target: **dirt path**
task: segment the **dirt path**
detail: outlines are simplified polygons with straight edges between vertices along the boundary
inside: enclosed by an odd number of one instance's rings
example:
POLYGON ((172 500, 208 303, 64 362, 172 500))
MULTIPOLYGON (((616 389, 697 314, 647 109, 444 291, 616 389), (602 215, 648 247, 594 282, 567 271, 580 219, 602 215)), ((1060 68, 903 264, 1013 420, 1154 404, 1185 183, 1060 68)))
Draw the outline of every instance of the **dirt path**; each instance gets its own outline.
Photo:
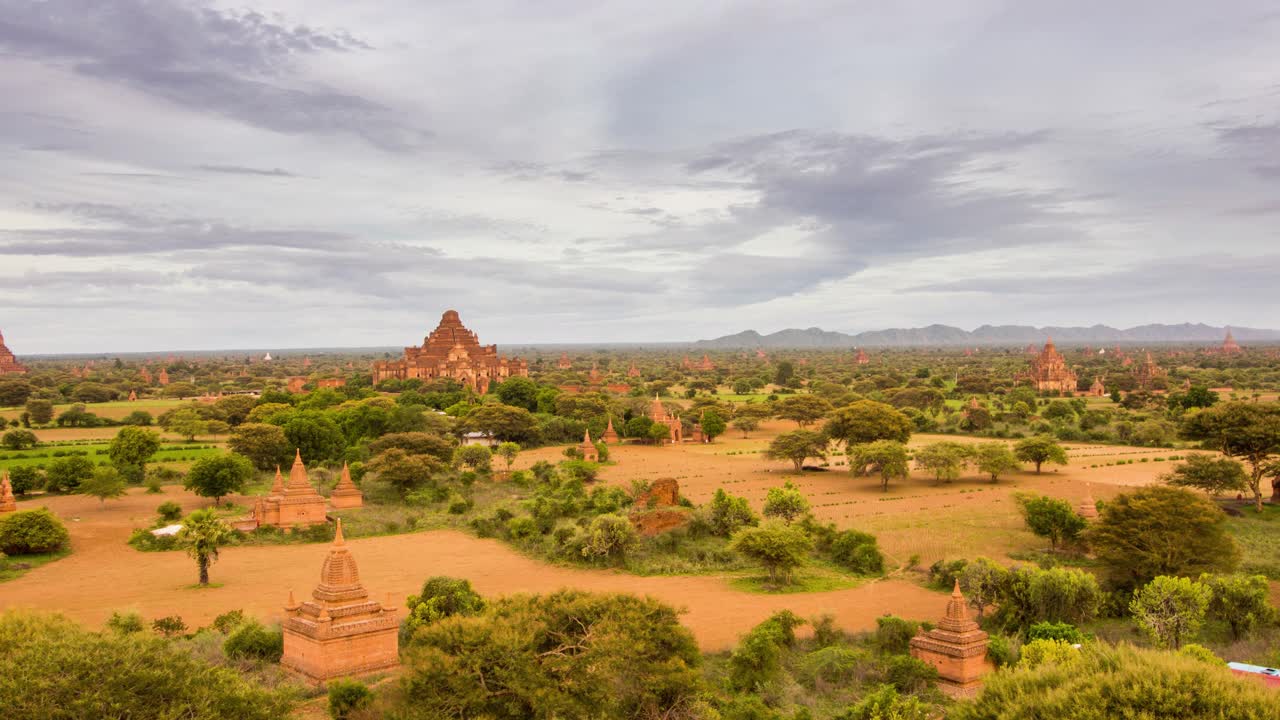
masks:
MULTIPOLYGON (((0 586, 0 608, 26 608, 58 612, 97 628, 115 611, 135 610, 148 619, 177 613, 192 627, 206 624, 220 613, 238 608, 267 621, 278 619, 290 588, 303 597, 316 585, 326 545, 228 547, 210 572, 219 587, 200 590, 187 589, 196 574, 194 562, 181 552, 140 553, 125 545, 130 529, 148 524, 155 506, 167 499, 176 499, 187 508, 199 507, 204 501, 172 487, 163 496, 135 492, 102 508, 96 500, 79 496, 49 498, 48 506, 67 520, 73 536, 73 554, 0 586)), ((400 605, 428 576, 440 574, 469 578, 481 594, 496 595, 520 592, 550 592, 564 587, 645 594, 688 611, 681 617, 707 651, 730 648, 741 634, 776 610, 787 608, 806 618, 830 612, 846 630, 874 628, 875 618, 887 613, 928 620, 942 615, 947 597, 904 581, 886 580, 847 590, 812 594, 764 595, 735 591, 718 577, 639 577, 621 573, 549 566, 516 553, 497 540, 481 540, 455 530, 348 540, 365 585, 378 600, 400 605)))

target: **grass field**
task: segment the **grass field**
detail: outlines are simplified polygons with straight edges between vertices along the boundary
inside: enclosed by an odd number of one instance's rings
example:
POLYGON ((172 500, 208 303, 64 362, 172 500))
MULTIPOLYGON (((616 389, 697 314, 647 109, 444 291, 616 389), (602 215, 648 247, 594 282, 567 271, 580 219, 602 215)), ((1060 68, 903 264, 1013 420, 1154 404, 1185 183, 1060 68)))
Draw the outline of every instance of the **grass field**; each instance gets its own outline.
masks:
POLYGON ((1242 552, 1241 566, 1244 571, 1252 573, 1262 574, 1273 580, 1280 580, 1280 544, 1277 540, 1277 535, 1280 531, 1280 506, 1268 504, 1260 515, 1250 507, 1241 507, 1242 514, 1238 517, 1232 517, 1228 522, 1228 530, 1235 538, 1242 552))
MULTIPOLYGON (((45 466, 57 459, 73 455, 83 455, 96 464, 108 463, 107 450, 109 443, 98 443, 61 446, 44 446, 22 451, 0 451, 0 470, 22 466, 45 466)), ((178 463, 189 464, 201 458, 222 453, 224 449, 220 447, 208 447, 209 443, 197 443, 188 444, 171 444, 163 445, 150 462, 159 463, 178 463)))
MULTIPOLYGON (((148 412, 155 416, 174 408, 191 403, 191 399, 184 400, 172 399, 141 399, 136 401, 117 401, 102 403, 84 403, 86 411, 100 417, 116 420, 122 419, 131 413, 140 410, 148 412)), ((18 419, 24 411, 23 407, 0 408, 0 418, 11 419, 18 419)), ((73 406, 73 402, 54 405, 54 417, 73 406)))

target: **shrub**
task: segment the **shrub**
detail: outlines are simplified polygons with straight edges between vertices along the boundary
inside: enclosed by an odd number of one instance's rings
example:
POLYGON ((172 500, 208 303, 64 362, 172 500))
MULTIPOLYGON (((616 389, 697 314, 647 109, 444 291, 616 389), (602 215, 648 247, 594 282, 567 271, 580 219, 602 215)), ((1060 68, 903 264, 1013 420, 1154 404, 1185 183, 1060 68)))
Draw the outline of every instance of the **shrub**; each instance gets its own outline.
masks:
POLYGON ((716 491, 709 505, 709 510, 707 518, 713 534, 722 537, 729 537, 743 527, 758 525, 758 519, 751 510, 745 498, 730 495, 721 488, 716 491))
POLYGON ((1041 639, 1028 642, 1021 648, 1019 667, 1037 667, 1046 663, 1061 664, 1070 664, 1079 658, 1079 651, 1070 644, 1061 640, 1051 639, 1041 639))
POLYGON ((893 684, 882 684, 864 696, 859 702, 852 706, 844 713, 837 716, 835 720, 927 720, 930 716, 928 706, 913 696, 902 696, 893 684))
POLYGON ((1019 649, 1015 641, 1007 636, 999 635, 990 635, 988 641, 987 656, 997 668, 1012 666, 1018 661, 1019 649))
POLYGON ((181 634, 186 631, 187 626, 180 616, 174 615, 156 619, 152 623, 152 630, 168 639, 181 634))
POLYGON ((854 530, 846 530, 837 534, 831 544, 831 554, 834 561, 855 573, 862 575, 881 574, 884 570, 884 557, 878 548, 876 538, 872 535, 854 530))
POLYGON ((909 655, 890 655, 883 659, 880 669, 880 674, 884 682, 903 692, 914 692, 924 688, 938 677, 938 672, 935 667, 923 661, 909 655))
POLYGON ((629 519, 621 515, 609 514, 595 517, 586 530, 581 548, 582 555, 587 558, 620 560, 625 557, 626 552, 637 544, 638 536, 629 519))
POLYGON ((34 510, 15 512, 0 519, 0 551, 8 555, 17 555, 47 553, 62 549, 69 541, 69 535, 63 523, 46 508, 34 510))
POLYGON ((223 645, 223 650, 229 658, 240 660, 245 659, 255 659, 267 662, 278 662, 283 652, 283 632, 278 628, 268 628, 253 620, 241 624, 230 633, 223 645))
POLYGON ((794 629, 803 624, 802 620, 789 611, 780 611, 758 625, 745 635, 729 659, 731 687, 739 690, 757 691, 778 678, 781 670, 782 650, 793 645, 795 640, 794 629))
POLYGON ((175 521, 181 518, 183 514, 181 506, 177 503, 173 501, 166 501, 158 506, 156 511, 161 520, 169 522, 175 521))
POLYGON ((1042 640, 1056 640, 1070 644, 1084 643, 1084 636, 1075 626, 1068 623, 1045 622, 1034 623, 1027 631, 1027 641, 1042 640))
POLYGON ((409 614, 404 623, 406 635, 410 635, 414 629, 451 616, 471 616, 482 612, 486 605, 484 599, 474 591, 468 580, 442 576, 434 576, 425 581, 420 594, 408 596, 407 603, 409 614))
POLYGON ((1219 666, 1225 666, 1227 663, 1216 655, 1209 649, 1201 645, 1193 643, 1189 643, 1182 646, 1178 651, 1180 655, 1187 656, 1212 665, 1219 666))
POLYGON ((935 588, 950 591, 967 566, 968 561, 964 559, 951 560, 953 561, 940 560, 933 563, 929 569, 929 584, 935 588))
POLYGON ((372 691, 364 684, 357 680, 349 678, 341 678, 328 683, 328 707, 330 716, 335 720, 347 720, 357 711, 370 705, 374 696, 372 691))
POLYGON ((212 621, 212 627, 219 632, 223 634, 228 634, 245 621, 243 611, 237 609, 219 615, 212 621))
POLYGON ((908 653, 910 639, 915 635, 919 627, 919 623, 907 620, 890 615, 880 617, 876 619, 877 626, 874 637, 875 644, 882 652, 893 653, 908 653))
POLYGON ((113 612, 111 616, 106 622, 106 626, 114 632, 122 635, 126 635, 135 633, 142 632, 144 628, 143 620, 141 615, 135 612, 131 612, 122 614, 118 612, 113 612))

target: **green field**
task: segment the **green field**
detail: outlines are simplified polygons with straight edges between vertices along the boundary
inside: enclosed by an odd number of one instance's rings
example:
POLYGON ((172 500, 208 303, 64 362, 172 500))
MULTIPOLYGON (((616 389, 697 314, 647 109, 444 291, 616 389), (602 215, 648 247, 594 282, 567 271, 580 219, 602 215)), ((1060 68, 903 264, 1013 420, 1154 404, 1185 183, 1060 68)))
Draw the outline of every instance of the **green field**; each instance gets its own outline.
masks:
MULTIPOLYGON (((27 450, 0 452, 0 470, 20 466, 45 466, 63 456, 82 455, 99 465, 108 463, 107 450, 109 442, 42 446, 27 450)), ((150 463, 189 463, 204 457, 220 454, 225 451, 220 447, 209 447, 209 443, 194 443, 190 445, 179 444, 166 444, 151 458, 150 463)))
MULTIPOLYGON (((191 403, 191 399, 184 400, 172 399, 142 399, 135 401, 122 400, 102 403, 62 403, 54 405, 54 417, 70 408, 75 404, 84 404, 86 411, 98 416, 114 420, 122 419, 131 413, 140 410, 148 412, 155 416, 174 408, 191 403)), ((25 408, 19 407, 0 408, 0 418, 15 419, 20 417, 25 408)))
POLYGON ((1277 532, 1280 531, 1280 506, 1267 504, 1262 513, 1256 513, 1251 507, 1243 509, 1241 516, 1230 518, 1227 525, 1228 532, 1235 538, 1242 552, 1241 565, 1243 570, 1250 573, 1262 574, 1274 580, 1280 580, 1280 542, 1276 541, 1277 532))

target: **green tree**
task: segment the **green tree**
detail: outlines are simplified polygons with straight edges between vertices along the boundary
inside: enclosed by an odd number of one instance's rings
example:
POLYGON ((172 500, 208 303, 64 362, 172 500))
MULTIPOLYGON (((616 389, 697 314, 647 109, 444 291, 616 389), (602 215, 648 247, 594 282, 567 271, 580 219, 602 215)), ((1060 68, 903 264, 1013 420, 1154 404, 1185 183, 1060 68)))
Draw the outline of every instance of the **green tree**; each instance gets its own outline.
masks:
POLYGON ((44 487, 46 481, 40 469, 35 466, 13 466, 8 471, 10 478, 12 490, 17 496, 24 496, 27 492, 44 487))
POLYGON ((1261 575, 1227 574, 1202 574, 1199 582, 1210 589, 1212 595, 1208 609, 1210 617, 1227 623, 1231 629, 1233 639, 1238 641, 1246 637, 1257 627, 1275 623, 1276 612, 1269 602, 1270 587, 1267 578, 1261 575))
POLYGON ((83 456, 70 456, 53 460, 45 471, 46 483, 46 490, 57 493, 72 492, 84 481, 91 477, 95 468, 93 462, 83 456))
POLYGON ((342 459, 347 445, 345 437, 338 425, 331 418, 321 414, 317 411, 307 411, 308 414, 295 416, 282 427, 290 447, 301 452, 302 457, 309 463, 317 463, 342 459))
POLYGON ((622 561, 629 550, 635 547, 639 540, 636 530, 628 518, 618 514, 603 514, 595 517, 587 527, 583 535, 580 552, 586 559, 622 561))
POLYGON ((209 566, 218 559, 220 547, 231 540, 234 531, 216 516, 213 510, 207 508, 192 512, 184 520, 182 529, 177 533, 177 540, 197 562, 199 582, 202 586, 209 584, 209 566))
POLYGON ((539 386, 532 380, 526 377, 509 377, 497 386, 494 391, 503 404, 522 408, 530 412, 536 412, 538 408, 538 397, 539 386))
POLYGON ((37 436, 32 431, 25 429, 13 429, 4 433, 0 440, 0 445, 8 449, 15 450, 19 450, 28 449, 36 446, 39 442, 37 436))
MULTIPOLYGON (((1250 466, 1249 487, 1254 496, 1256 511, 1263 512, 1261 483, 1274 456, 1280 453, 1280 404, 1265 405, 1242 402, 1225 402, 1190 415, 1181 427, 1184 437, 1206 441, 1229 457, 1244 459, 1250 466)), ((1272 503, 1280 503, 1280 473, 1272 479, 1272 503)))
POLYGON ((710 443, 714 438, 723 434, 727 428, 727 423, 716 410, 708 410, 701 416, 700 425, 704 436, 710 443))
POLYGON ((832 405, 826 400, 815 395, 807 394, 786 396, 776 404, 774 414, 781 419, 795 421, 798 427, 803 428, 819 420, 832 410, 832 405))
POLYGON ((1019 493, 1015 495, 1015 499, 1029 529, 1038 536, 1050 539, 1051 549, 1056 550, 1063 541, 1075 540, 1086 526, 1085 520, 1077 514, 1068 502, 1046 496, 1019 493))
POLYGON ((915 461, 919 467, 933 474, 937 482, 950 482, 960 478, 967 463, 973 454, 971 447, 965 444, 952 441, 940 441, 923 446, 915 452, 915 461))
POLYGON ((267 690, 245 678, 238 670, 209 663, 183 644, 140 633, 94 633, 61 616, 10 612, 0 614, 0 677, 0 707, 6 720, 80 720, 86 718, 128 718, 132 720, 226 720, 275 720, 289 715, 293 703, 287 693, 267 690))
POLYGON ((757 525, 758 519, 744 498, 731 495, 718 487, 709 504, 707 518, 712 534, 722 537, 729 537, 743 527, 757 525))
POLYGON ((763 509, 763 516, 771 518, 779 518, 788 524, 809 512, 809 504, 805 496, 789 480, 781 487, 768 489, 763 509))
POLYGON ((1042 464, 1047 463, 1062 465, 1066 465, 1068 461, 1065 449, 1049 436, 1036 436, 1019 441, 1016 445, 1014 451, 1015 457, 1021 461, 1033 463, 1036 469, 1036 473, 1040 474, 1042 464))
POLYGON ((916 696, 900 694, 893 684, 881 684, 862 696, 860 700, 843 713, 837 716, 834 720, 928 720, 932 715, 932 709, 916 696))
POLYGON ((138 427, 124 427, 117 434, 108 447, 108 456, 117 471, 130 482, 141 482, 145 474, 146 462, 160 449, 161 441, 158 433, 138 427))
POLYGON ((266 423, 247 422, 239 425, 232 431, 227 441, 228 448, 233 452, 248 459, 257 470, 270 471, 289 462, 290 458, 290 451, 295 449, 290 445, 282 427, 266 423))
POLYGON ((1239 492, 1249 489, 1249 477, 1244 468, 1238 461, 1230 458, 1218 458, 1203 454, 1187 455, 1183 462, 1173 468, 1171 472, 1161 476, 1161 480, 1173 486, 1190 487, 1202 490, 1211 495, 1216 495, 1226 492, 1239 492))
POLYGON ((1016 565, 1004 575, 999 597, 996 602, 995 620, 1006 629, 1021 632, 1040 622, 1071 623, 1077 625, 1090 621, 1096 617, 1102 606, 1104 595, 1096 578, 1090 573, 1074 568, 1057 568, 1043 569, 1016 565))
POLYGON ((434 432, 401 432, 387 434, 369 444, 370 453, 377 455, 391 448, 398 448, 411 455, 429 455, 444 463, 451 463, 457 442, 434 432))
POLYGON ((775 437, 770 443, 764 454, 765 459, 772 460, 787 460, 792 462, 796 472, 802 472, 804 460, 811 457, 825 459, 828 440, 821 432, 807 430, 795 430, 775 437))
POLYGON ((851 471, 857 471, 865 474, 867 468, 874 467, 881 479, 882 491, 887 491, 889 481, 894 478, 905 479, 909 476, 909 455, 905 444, 892 440, 881 440, 873 442, 849 446, 848 453, 851 471))
POLYGON ((0 407, 17 407, 25 404, 35 389, 29 381, 17 379, 1 379, 0 384, 0 407))
POLYGON ((847 446, 863 444, 883 440, 890 440, 906 444, 914 427, 909 417, 890 405, 870 400, 860 400, 831 412, 823 429, 824 434, 832 440, 843 443, 847 446))
POLYGON ((114 467, 98 467, 90 477, 82 482, 78 488, 80 493, 100 499, 100 505, 105 506, 105 499, 116 499, 125 495, 126 489, 126 482, 114 467))
POLYGON ((1212 594, 1209 587, 1185 577, 1157 576, 1135 593, 1129 608, 1139 627, 1160 646, 1178 649, 1184 641, 1195 637, 1201 628, 1212 594))
POLYGON ((1102 508, 1100 515, 1084 533, 1085 539, 1115 585, 1132 589, 1145 584, 1158 575, 1190 576, 1208 572, 1231 571, 1238 564, 1240 553, 1225 527, 1227 517, 1220 508, 1204 497, 1183 489, 1160 486, 1151 486, 1116 496, 1102 508))
POLYGON ((491 434, 497 440, 501 442, 507 441, 524 443, 537 441, 539 437, 538 420, 527 410, 521 407, 494 404, 480 406, 473 409, 462 419, 461 425, 464 432, 478 432, 491 434))
POLYGON ((974 450, 974 459, 976 467, 979 471, 990 476, 993 483, 997 482, 1000 475, 1020 470, 1020 465, 1017 458, 1007 444, 1003 442, 990 442, 977 445, 974 450))
POLYGON ((328 706, 330 717, 334 720, 351 720, 372 704, 375 696, 373 691, 361 681, 351 678, 339 678, 328 682, 328 706))
POLYGON ((174 411, 162 419, 165 429, 186 438, 187 442, 193 442, 195 437, 206 433, 208 425, 195 409, 185 407, 174 411))
POLYGON ((757 430, 763 421, 772 417, 772 411, 767 405, 758 403, 748 403, 737 406, 730 424, 733 428, 742 432, 745 439, 748 433, 757 430))
POLYGON ((409 638, 419 628, 449 617, 458 616, 472 616, 480 613, 487 607, 483 597, 474 591, 468 580, 443 576, 434 576, 425 581, 419 594, 409 596, 407 600, 408 616, 405 621, 405 630, 409 638))
POLYGON ((498 445, 496 449, 496 454, 504 460, 508 472, 510 472, 513 464, 522 449, 518 443, 510 442, 503 442, 498 445))
POLYGON ((201 458, 194 463, 184 479, 184 487, 203 497, 213 498, 215 506, 219 504, 222 498, 233 493, 240 493, 244 491, 254 472, 252 464, 244 457, 234 454, 226 454, 201 458))
POLYGON ((0 516, 0 553, 7 555, 20 555, 50 553, 65 547, 69 542, 69 535, 63 523, 46 508, 13 512, 0 516))
POLYGON ((367 473, 378 480, 387 483, 402 498, 422 486, 432 484, 435 478, 446 470, 445 464, 432 455, 420 454, 411 454, 400 448, 390 448, 373 457, 366 466, 367 473))
POLYGON ((790 584, 794 570, 804 565, 813 546, 812 540, 799 528, 776 521, 768 521, 760 526, 744 528, 734 533, 730 545, 731 549, 763 565, 768 573, 770 584, 775 587, 790 584))
POLYGON ((980 557, 965 566, 958 579, 961 588, 970 605, 977 611, 980 621, 984 616, 986 609, 998 603, 1003 596, 1007 585, 1009 572, 1006 568, 984 557, 980 557))
POLYGON ((481 445, 464 445, 455 449, 453 457, 453 466, 458 467, 463 467, 480 472, 489 472, 491 467, 492 453, 488 447, 481 445))
POLYGON ((53 404, 50 400, 37 398, 31 398, 26 401, 25 409, 30 419, 31 423, 38 425, 45 425, 51 422, 53 418, 54 408, 53 404))

